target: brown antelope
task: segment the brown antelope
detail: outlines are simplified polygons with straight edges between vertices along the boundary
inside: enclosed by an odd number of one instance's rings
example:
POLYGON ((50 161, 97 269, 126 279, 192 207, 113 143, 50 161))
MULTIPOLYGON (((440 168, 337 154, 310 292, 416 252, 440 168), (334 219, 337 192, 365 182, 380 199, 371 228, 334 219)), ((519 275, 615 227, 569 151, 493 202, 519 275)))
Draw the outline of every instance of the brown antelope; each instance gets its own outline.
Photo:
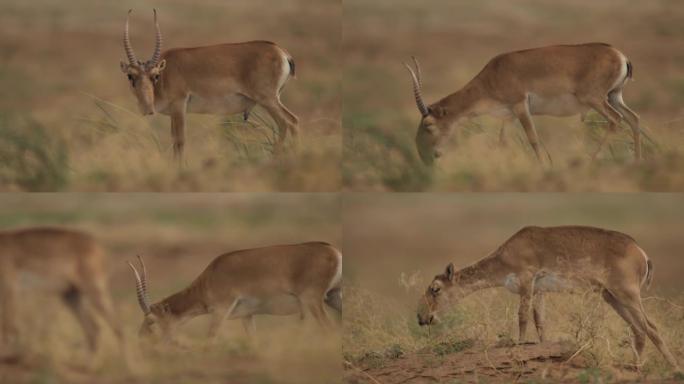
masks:
POLYGON ((242 113, 246 122, 253 107, 258 104, 268 112, 279 127, 279 137, 276 141, 274 150, 279 151, 288 131, 296 139, 298 118, 281 103, 280 94, 288 79, 295 76, 295 64, 289 53, 274 43, 266 41, 256 41, 187 48, 175 48, 161 52, 162 38, 155 9, 154 16, 156 39, 154 51, 150 60, 144 62, 137 59, 129 40, 129 11, 125 25, 123 41, 127 62, 121 62, 121 70, 127 77, 142 114, 151 115, 158 111, 171 117, 171 131, 174 142, 174 154, 179 160, 182 156, 187 112, 224 115, 242 113))
POLYGON ((107 279, 104 264, 105 252, 90 235, 78 231, 53 228, 30 228, 18 230, 0 232, 0 295, 2 315, 2 339, 4 343, 15 342, 18 338, 16 319, 16 303, 30 299, 17 297, 20 275, 36 276, 37 287, 60 295, 65 305, 75 316, 83 330, 90 351, 97 351, 100 329, 95 315, 99 316, 113 331, 123 350, 123 335, 120 327, 114 318, 114 312, 107 286, 107 279))
POLYGON ((520 230, 488 256, 469 266, 457 271, 450 262, 444 272, 434 278, 419 301, 417 317, 420 325, 428 325, 437 320, 438 313, 472 292, 482 289, 502 286, 520 296, 519 315, 519 341, 524 342, 531 303, 535 325, 541 342, 545 339, 543 314, 544 292, 557 291, 570 291, 584 287, 600 290, 604 299, 629 324, 634 336, 634 350, 637 366, 644 347, 646 334, 670 364, 679 370, 678 364, 659 334, 655 324, 647 316, 641 301, 640 290, 642 285, 650 286, 653 275, 652 262, 631 236, 618 232, 591 227, 575 226, 556 227, 527 227, 520 230))
POLYGON ((223 320, 241 318, 247 335, 252 335, 255 329, 253 316, 261 314, 280 315, 309 314, 321 325, 327 326, 329 322, 323 303, 341 313, 341 288, 342 254, 330 244, 320 242, 311 242, 293 245, 280 245, 235 251, 218 256, 206 268, 187 288, 151 305, 147 289, 147 275, 143 260, 139 257, 141 268, 140 272, 129 262, 135 276, 138 301, 145 316, 138 335, 147 338, 172 340, 176 326, 194 317, 207 314, 211 316, 209 338, 214 339, 223 320))
POLYGON ((418 61, 414 58, 415 72, 406 64, 412 78, 414 95, 421 119, 416 138, 417 150, 423 162, 429 165, 442 154, 442 148, 453 127, 465 119, 481 115, 492 115, 508 120, 515 118, 519 120, 538 159, 541 160, 537 134, 531 115, 568 116, 582 114, 592 108, 608 120, 609 127, 594 156, 598 153, 611 132, 615 131, 622 120, 626 120, 632 131, 636 158, 641 158, 639 117, 625 105, 622 96, 623 85, 632 77, 632 65, 625 55, 608 44, 598 43, 575 45, 558 45, 501 54, 491 59, 479 73, 461 89, 430 105, 426 105, 422 96, 422 80, 418 61))

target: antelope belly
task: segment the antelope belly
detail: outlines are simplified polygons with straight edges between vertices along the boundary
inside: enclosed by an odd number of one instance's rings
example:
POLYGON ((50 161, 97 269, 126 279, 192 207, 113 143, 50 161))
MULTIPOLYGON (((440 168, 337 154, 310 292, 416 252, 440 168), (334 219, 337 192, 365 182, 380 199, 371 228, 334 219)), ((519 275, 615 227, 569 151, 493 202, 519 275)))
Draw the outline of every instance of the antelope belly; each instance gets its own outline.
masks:
POLYGON ((561 94, 549 96, 530 93, 528 101, 530 113, 533 115, 544 115, 561 117, 577 115, 586 112, 589 108, 581 104, 573 94, 561 94))
POLYGON ((297 298, 291 295, 285 294, 280 294, 266 298, 254 297, 246 297, 240 298, 236 306, 230 315, 230 318, 237 318, 252 315, 264 314, 279 315, 288 315, 301 313, 297 298))
MULTIPOLYGON (((535 278, 534 288, 535 292, 557 292, 566 291, 572 289, 572 283, 568 279, 564 278, 553 272, 541 272, 536 275, 535 278)), ((504 278, 503 286, 512 293, 520 294, 520 282, 518 276, 512 272, 504 278)))
POLYGON ((218 96, 213 96, 209 97, 195 94, 191 94, 188 98, 187 105, 187 112, 194 113, 228 115, 241 113, 254 103, 251 100, 239 94, 233 94, 218 96))

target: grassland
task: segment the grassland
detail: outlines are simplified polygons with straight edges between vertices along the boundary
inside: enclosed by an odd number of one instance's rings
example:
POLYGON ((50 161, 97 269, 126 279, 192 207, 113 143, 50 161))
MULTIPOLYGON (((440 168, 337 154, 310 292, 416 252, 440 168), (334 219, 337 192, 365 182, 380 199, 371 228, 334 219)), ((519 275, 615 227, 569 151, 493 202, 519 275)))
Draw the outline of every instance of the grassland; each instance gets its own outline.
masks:
MULTIPOLYGON (((554 194, 392 194, 356 194, 345 198, 344 224, 345 278, 343 353, 346 363, 345 382, 389 384, 409 379, 413 382, 535 382, 603 383, 630 380, 648 382, 672 378, 672 370, 652 344, 647 342, 644 365, 639 373, 632 368, 631 334, 626 324, 595 292, 574 295, 552 294, 546 302, 546 322, 548 343, 517 346, 517 297, 500 288, 481 291, 467 297, 442 317, 441 324, 427 328, 419 327, 416 320, 417 303, 433 276, 443 271, 450 260, 460 268, 485 256, 524 225, 590 225, 620 230, 633 236, 653 260, 655 271, 653 286, 642 294, 648 314, 658 325, 673 352, 680 361, 684 360, 684 302, 681 275, 684 265, 680 255, 683 244, 680 234, 684 201, 680 195, 576 194, 569 196, 554 194)), ((530 342, 537 341, 534 329, 530 328, 526 339, 530 342)))
POLYGON ((169 194, 162 196, 152 194, 102 195, 80 194, 9 194, 0 199, 0 229, 39 225, 52 225, 86 230, 94 234, 108 251, 107 269, 118 318, 125 330, 132 364, 128 371, 111 334, 105 330, 102 349, 96 357, 90 356, 83 335, 74 318, 51 292, 22 279, 19 313, 22 339, 20 359, 13 358, 0 346, 0 383, 189 383, 337 383, 341 378, 340 335, 336 332, 324 334, 314 324, 302 324, 297 317, 257 317, 257 341, 249 343, 239 321, 227 321, 221 330, 218 342, 212 345, 206 342, 207 320, 200 317, 180 327, 179 341, 190 348, 186 351, 173 349, 146 356, 138 350, 137 331, 143 317, 136 302, 132 276, 125 262, 140 254, 145 257, 150 275, 150 293, 152 301, 164 298, 192 281, 214 257, 226 251, 271 244, 319 240, 340 244, 339 203, 334 195, 250 194, 217 195, 213 194, 169 194))
POLYGON ((553 1, 529 0, 515 2, 470 0, 457 2, 432 0, 423 2, 384 0, 374 1, 352 0, 345 2, 343 47, 345 60, 343 97, 344 155, 343 179, 347 189, 359 191, 678 191, 684 187, 684 89, 681 84, 684 73, 684 7, 677 1, 667 0, 650 2, 570 0, 553 1), (506 128, 507 146, 500 145, 498 137, 501 121, 490 118, 478 118, 455 129, 445 154, 434 169, 428 169, 419 161, 413 140, 420 119, 412 95, 410 78, 401 63, 415 54, 422 66, 426 102, 433 102, 458 89, 478 73, 488 60, 500 53, 545 45, 580 43, 593 41, 608 42, 623 51, 634 64, 634 80, 625 87, 625 102, 641 115, 643 125, 653 141, 646 141, 644 162, 632 164, 631 132, 624 126, 594 162, 590 161, 606 123, 593 113, 585 125, 578 118, 534 118, 541 140, 551 159, 539 167, 517 122, 506 128))
POLYGON ((339 169, 341 151, 340 118, 341 114, 340 67, 341 4, 337 1, 226 1, 112 2, 79 0, 70 2, 9 0, 2 3, 0 15, 0 128, 0 190, 83 191, 334 191, 342 184, 339 169), (275 125, 266 112, 258 107, 253 123, 245 124, 237 118, 202 115, 190 115, 186 130, 186 155, 183 167, 178 168, 172 158, 170 124, 167 116, 142 117, 118 64, 124 56, 121 40, 126 11, 135 8, 131 23, 131 39, 138 55, 144 57, 151 55, 154 33, 152 18, 152 7, 158 8, 166 48, 255 40, 273 40, 293 54, 297 67, 297 79, 289 81, 282 100, 300 119, 301 142, 299 148, 276 158, 271 153, 275 125))

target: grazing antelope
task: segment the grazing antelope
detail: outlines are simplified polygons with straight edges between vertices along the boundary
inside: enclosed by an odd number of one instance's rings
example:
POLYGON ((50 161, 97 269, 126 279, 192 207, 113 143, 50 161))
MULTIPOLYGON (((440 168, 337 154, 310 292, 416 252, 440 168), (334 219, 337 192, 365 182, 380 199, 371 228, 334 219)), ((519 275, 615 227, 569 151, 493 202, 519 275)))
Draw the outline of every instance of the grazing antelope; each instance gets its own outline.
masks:
POLYGON ((678 364, 659 334, 655 324, 647 316, 641 301, 640 290, 642 284, 649 288, 653 275, 653 266, 647 255, 630 236, 619 232, 584 226, 526 227, 516 233, 490 255, 467 267, 456 271, 450 262, 442 274, 435 276, 419 302, 417 316, 420 325, 428 325, 437 319, 438 313, 467 295, 481 289, 503 286, 512 292, 520 295, 519 318, 519 341, 524 342, 531 303, 535 325, 540 341, 545 340, 543 310, 545 292, 556 291, 570 291, 584 287, 600 290, 604 299, 629 324, 634 336, 634 350, 637 366, 644 347, 646 334, 670 364, 679 370, 678 364))
POLYGON ((82 232, 72 230, 52 228, 31 228, 0 232, 0 296, 2 315, 2 343, 15 342, 18 338, 16 319, 16 302, 31 299, 17 297, 20 275, 34 276, 37 287, 60 295, 65 305, 75 316, 83 330, 90 351, 97 351, 100 330, 96 315, 102 318, 113 331, 124 351, 122 330, 114 318, 114 312, 108 289, 104 261, 105 255, 103 250, 91 236, 82 232))
POLYGON ((558 45, 501 54, 491 59, 477 75, 461 89, 430 105, 426 105, 422 96, 422 79, 419 65, 414 57, 415 72, 404 62, 411 75, 415 100, 422 118, 416 136, 417 150, 424 163, 431 165, 442 153, 442 147, 452 128, 465 119, 481 115, 492 115, 508 120, 515 118, 519 120, 537 157, 541 161, 538 139, 531 115, 568 116, 586 113, 589 109, 593 109, 608 120, 609 127, 594 156, 598 153, 611 132, 615 131, 622 120, 626 120, 632 131, 637 161, 641 156, 639 117, 625 105, 622 96, 623 85, 632 77, 632 65, 625 55, 612 46, 601 42, 576 45, 558 45))
POLYGON ((223 320, 241 318, 246 332, 250 335, 255 331, 254 315, 265 314, 274 315, 309 314, 323 326, 330 324, 323 303, 341 314, 341 288, 342 254, 330 244, 320 242, 311 242, 293 245, 280 245, 235 251, 218 256, 206 268, 187 288, 151 305, 147 289, 147 275, 143 260, 139 257, 141 268, 140 272, 129 262, 135 276, 138 301, 145 317, 139 332, 140 337, 171 340, 176 326, 194 317, 207 314, 211 316, 209 338, 214 339, 223 320))
POLYGON ((295 64, 289 53, 274 43, 266 41, 256 41, 187 48, 178 48, 161 51, 162 37, 155 9, 154 16, 156 39, 154 51, 150 60, 144 62, 137 59, 129 40, 129 10, 125 25, 123 41, 127 62, 121 62, 121 70, 127 77, 142 114, 151 115, 158 111, 171 117, 171 130, 175 157, 180 160, 184 145, 184 134, 187 112, 224 115, 242 113, 246 122, 253 107, 257 104, 266 109, 279 127, 279 137, 275 144, 275 150, 280 150, 287 132, 296 138, 298 118, 281 103, 280 94, 288 79, 295 76, 295 64))

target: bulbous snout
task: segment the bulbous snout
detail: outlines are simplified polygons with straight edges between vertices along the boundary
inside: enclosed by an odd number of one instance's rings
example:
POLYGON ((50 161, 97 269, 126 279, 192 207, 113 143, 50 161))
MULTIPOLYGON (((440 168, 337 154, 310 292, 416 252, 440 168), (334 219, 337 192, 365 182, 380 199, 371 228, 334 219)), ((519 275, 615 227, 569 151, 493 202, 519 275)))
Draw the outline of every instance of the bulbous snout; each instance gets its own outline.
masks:
POLYGON ((143 116, 151 116, 155 114, 154 104, 151 105, 146 103, 139 103, 139 108, 143 116))
POLYGON ((420 316, 422 315, 418 313, 417 318, 419 326, 422 326, 431 325, 435 319, 434 315, 430 314, 424 316, 420 316))
POLYGON ((436 158, 439 158, 442 154, 441 150, 437 146, 437 142, 436 138, 425 129, 419 129, 415 141, 417 151, 422 162, 427 166, 432 166, 436 158))

